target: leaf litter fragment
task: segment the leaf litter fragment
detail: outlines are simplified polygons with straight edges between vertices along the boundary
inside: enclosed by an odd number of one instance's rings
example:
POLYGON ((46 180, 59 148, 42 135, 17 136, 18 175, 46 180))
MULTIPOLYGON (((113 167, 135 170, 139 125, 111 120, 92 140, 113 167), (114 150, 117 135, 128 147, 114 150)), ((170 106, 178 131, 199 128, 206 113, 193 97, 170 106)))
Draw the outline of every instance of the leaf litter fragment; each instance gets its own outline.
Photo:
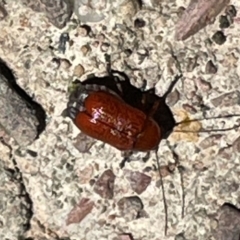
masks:
POLYGON ((182 123, 179 125, 175 127, 174 132, 170 135, 169 139, 174 141, 175 142, 181 141, 182 140, 190 142, 197 142, 199 138, 198 133, 201 129, 202 128, 202 124, 198 121, 191 121, 190 117, 187 111, 181 109, 175 112, 177 118, 180 119, 182 123))

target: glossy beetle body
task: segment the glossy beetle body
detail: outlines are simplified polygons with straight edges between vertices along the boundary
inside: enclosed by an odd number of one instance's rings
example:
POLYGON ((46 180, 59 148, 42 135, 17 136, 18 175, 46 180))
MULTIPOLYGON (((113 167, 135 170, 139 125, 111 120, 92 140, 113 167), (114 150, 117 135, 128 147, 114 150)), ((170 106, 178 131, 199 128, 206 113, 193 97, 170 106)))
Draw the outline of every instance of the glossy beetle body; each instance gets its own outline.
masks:
POLYGON ((142 91, 131 84, 127 76, 123 73, 117 72, 125 79, 121 81, 119 77, 109 76, 101 78, 94 77, 87 80, 82 83, 79 83, 75 90, 71 93, 67 109, 68 116, 72 119, 76 126, 84 133, 96 139, 100 140, 113 146, 120 150, 147 151, 155 149, 160 144, 161 139, 166 138, 172 131, 175 125, 175 121, 169 108, 165 102, 165 98, 157 96, 153 89, 146 91, 142 91))

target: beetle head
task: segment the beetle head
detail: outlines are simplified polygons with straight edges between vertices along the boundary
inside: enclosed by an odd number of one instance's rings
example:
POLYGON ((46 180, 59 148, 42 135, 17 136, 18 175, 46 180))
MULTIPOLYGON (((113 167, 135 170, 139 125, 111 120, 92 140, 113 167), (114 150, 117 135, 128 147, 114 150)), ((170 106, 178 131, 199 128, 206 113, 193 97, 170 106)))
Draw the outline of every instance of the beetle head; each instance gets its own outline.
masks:
POLYGON ((76 116, 79 111, 84 111, 84 101, 87 96, 88 96, 88 92, 84 85, 79 81, 77 80, 78 81, 74 81, 70 88, 70 93, 69 100, 67 106, 62 115, 67 116, 74 120, 76 116))

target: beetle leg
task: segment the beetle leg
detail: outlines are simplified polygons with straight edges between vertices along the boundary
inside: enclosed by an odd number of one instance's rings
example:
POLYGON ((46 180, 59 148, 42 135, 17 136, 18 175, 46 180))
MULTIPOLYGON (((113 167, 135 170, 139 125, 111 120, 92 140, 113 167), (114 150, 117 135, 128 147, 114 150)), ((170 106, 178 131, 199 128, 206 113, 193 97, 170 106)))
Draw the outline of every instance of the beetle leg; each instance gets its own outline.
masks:
POLYGON ((150 154, 152 152, 149 151, 145 154, 147 155, 142 158, 143 162, 145 162, 145 163, 149 160, 150 154))
POLYGON ((107 64, 107 71, 110 77, 113 77, 115 81, 119 82, 120 80, 119 78, 114 76, 114 74, 118 74, 120 76, 124 78, 124 81, 128 81, 130 84, 129 78, 124 72, 116 71, 118 70, 113 70, 111 64, 111 56, 107 54, 105 54, 105 60, 107 64))
POLYGON ((63 111, 61 115, 64 117, 68 117, 72 119, 76 119, 75 118, 79 110, 77 108, 73 107, 69 107, 67 108, 63 111))
MULTIPOLYGON (((117 74, 125 80, 123 81, 130 83, 130 80, 126 73, 118 71, 119 70, 113 70, 112 68, 112 73, 115 74, 117 74)), ((119 81, 121 81, 119 77, 118 80, 119 81)))
POLYGON ((134 153, 131 151, 127 151, 123 153, 124 158, 123 159, 120 163, 119 165, 121 169, 125 167, 126 162, 130 162, 130 156, 134 153))
POLYGON ((122 92, 122 87, 120 82, 121 82, 120 78, 118 76, 114 76, 114 73, 119 75, 123 77, 125 82, 127 80, 129 80, 127 75, 120 72, 112 69, 111 64, 111 59, 110 55, 106 54, 105 55, 105 60, 107 64, 107 67, 106 67, 108 75, 113 78, 114 82, 115 80, 116 85, 120 92, 122 92))
MULTIPOLYGON (((121 161, 119 165, 121 169, 124 168, 126 163, 132 161, 134 161, 129 158, 133 155, 134 152, 132 151, 125 151, 127 152, 123 152, 123 157, 124 157, 122 161, 121 161)), ((151 152, 152 151, 148 151, 147 153, 146 151, 146 156, 143 157, 142 160, 145 164, 149 159, 151 152)))
POLYGON ((142 86, 141 85, 140 89, 143 93, 146 89, 147 85, 147 82, 144 78, 142 86))
POLYGON ((177 75, 174 80, 173 80, 168 88, 168 89, 164 95, 163 96, 164 99, 166 99, 166 98, 172 91, 177 82, 181 79, 183 75, 181 74, 179 75, 177 75))
POLYGON ((111 65, 111 56, 109 54, 105 54, 104 57, 105 57, 106 65, 106 69, 109 76, 113 76, 111 65))

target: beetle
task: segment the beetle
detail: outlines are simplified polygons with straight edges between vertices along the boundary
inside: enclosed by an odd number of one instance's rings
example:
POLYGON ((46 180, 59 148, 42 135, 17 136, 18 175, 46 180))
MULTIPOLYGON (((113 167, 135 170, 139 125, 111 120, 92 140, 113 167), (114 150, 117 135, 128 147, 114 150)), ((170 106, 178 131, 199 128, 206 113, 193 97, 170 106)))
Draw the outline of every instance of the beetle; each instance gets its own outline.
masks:
MULTIPOLYGON (((118 149, 124 151, 137 151, 148 152, 155 150, 159 174, 162 187, 163 200, 165 212, 165 235, 167 235, 168 222, 166 197, 164 192, 163 177, 160 168, 159 159, 157 153, 158 146, 162 139, 166 139, 173 130, 173 128, 184 122, 176 122, 170 109, 166 103, 166 98, 182 75, 177 75, 163 96, 156 95, 154 88, 145 91, 143 87, 139 89, 132 85, 127 75, 122 72, 111 70, 109 76, 101 77, 91 77, 83 82, 77 82, 75 89, 71 92, 65 113, 70 117, 78 128, 84 133, 94 138, 109 144, 118 149)), ((121 162, 120 166, 122 169, 128 157, 121 162)), ((236 126, 232 128, 224 129, 219 131, 233 130, 236 126)), ((234 115, 222 116, 215 118, 230 117, 234 115)), ((217 131, 213 129, 205 132, 217 131)), ((184 209, 181 214, 184 215, 184 209)), ((179 163, 176 160, 176 165, 179 163)))
POLYGON ((167 138, 172 131, 176 124, 172 113, 165 101, 167 96, 171 91, 176 83, 181 77, 181 75, 177 76, 170 86, 167 92, 162 97, 156 96, 154 88, 147 90, 139 89, 132 85, 128 77, 125 73, 114 70, 108 76, 102 77, 91 77, 83 82, 78 82, 74 90, 70 95, 66 110, 67 114, 81 131, 89 136, 107 143, 120 150, 127 151, 138 151, 147 152, 157 148, 161 140, 167 138))

